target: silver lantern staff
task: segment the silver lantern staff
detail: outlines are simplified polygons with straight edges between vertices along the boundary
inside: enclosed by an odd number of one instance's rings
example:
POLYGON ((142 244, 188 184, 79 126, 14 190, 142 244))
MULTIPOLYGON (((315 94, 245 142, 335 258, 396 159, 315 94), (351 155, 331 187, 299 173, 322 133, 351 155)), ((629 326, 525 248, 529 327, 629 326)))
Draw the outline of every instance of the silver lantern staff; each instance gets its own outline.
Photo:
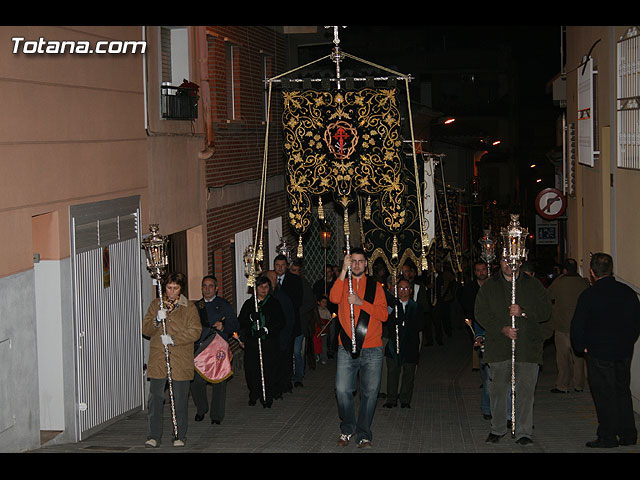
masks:
MULTIPOLYGON (((245 265, 245 274, 248 278, 248 282, 247 286, 252 288, 253 290, 254 305, 256 314, 256 332, 258 332, 260 328, 260 313, 258 303, 256 282, 258 275, 263 271, 255 269, 259 264, 259 257, 254 251, 253 245, 249 245, 244 252, 243 258, 245 265)), ((259 363, 261 378, 261 384, 263 397, 263 401, 266 402, 266 388, 263 363, 262 343, 260 337, 258 337, 258 343, 259 363)))
POLYGON ((496 245, 495 239, 491 235, 491 231, 485 228, 483 237, 480 238, 478 242, 480 243, 481 251, 480 258, 486 263, 488 267, 488 272, 491 276, 491 268, 492 264, 496 257, 495 247, 496 245))
MULTIPOLYGON (((167 336, 166 323, 166 314, 163 301, 161 280, 165 274, 168 264, 167 248, 168 242, 168 237, 159 234, 159 229, 158 224, 150 224, 150 230, 151 234, 141 242, 141 247, 145 250, 147 266, 150 275, 157 287, 160 309, 156 322, 160 322, 163 336, 167 336)), ((178 434, 172 376, 171 371, 170 356, 168 345, 163 342, 164 346, 165 357, 170 398, 171 412, 174 436, 177 440, 178 434)))
MULTIPOLYGON (((519 225, 519 214, 510 214, 511 220, 509 224, 506 228, 502 228, 501 233, 503 240, 503 248, 502 257, 509 266, 511 270, 512 293, 511 304, 516 304, 516 272, 522 261, 527 258, 527 250, 525 247, 525 243, 528 231, 519 225)), ((512 408, 511 417, 511 434, 515 438, 515 353, 516 343, 512 338, 511 347, 512 353, 511 390, 511 404, 512 408)), ((516 328, 516 318, 513 314, 511 317, 512 328, 516 328)))
MULTIPOLYGON (((344 229, 346 240, 346 255, 351 255, 350 251, 350 231, 348 214, 348 210, 345 205, 344 216, 344 229)), ((356 353, 355 323, 354 307, 353 303, 349 303, 350 309, 351 333, 352 350, 352 354, 356 353)), ((353 294, 352 269, 351 264, 348 267, 348 282, 349 294, 353 294)))
POLYGON ((394 266, 394 271, 393 275, 394 287, 395 302, 394 306, 395 326, 396 349, 396 353, 398 356, 400 352, 399 345, 399 335, 398 312, 398 287, 397 268, 398 267, 394 266))

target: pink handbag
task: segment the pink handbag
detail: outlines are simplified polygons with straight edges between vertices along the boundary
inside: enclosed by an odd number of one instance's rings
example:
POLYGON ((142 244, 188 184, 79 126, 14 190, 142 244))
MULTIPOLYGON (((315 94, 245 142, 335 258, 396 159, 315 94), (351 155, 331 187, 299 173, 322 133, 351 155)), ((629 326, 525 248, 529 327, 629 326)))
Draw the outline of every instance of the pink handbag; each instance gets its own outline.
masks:
POLYGON ((211 383, 220 383, 234 374, 231 365, 232 354, 228 343, 221 336, 216 334, 208 345, 199 353, 194 357, 194 365, 196 372, 202 376, 207 381, 211 383))

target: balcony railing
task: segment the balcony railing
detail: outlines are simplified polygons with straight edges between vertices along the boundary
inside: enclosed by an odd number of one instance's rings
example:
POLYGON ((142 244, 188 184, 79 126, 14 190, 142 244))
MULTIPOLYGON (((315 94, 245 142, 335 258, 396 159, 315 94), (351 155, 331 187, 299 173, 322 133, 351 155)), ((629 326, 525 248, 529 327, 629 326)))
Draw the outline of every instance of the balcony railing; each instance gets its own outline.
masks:
POLYGON ((161 106, 162 118, 166 119, 181 120, 194 120, 198 118, 198 100, 197 89, 181 87, 177 87, 168 85, 161 85, 161 106))

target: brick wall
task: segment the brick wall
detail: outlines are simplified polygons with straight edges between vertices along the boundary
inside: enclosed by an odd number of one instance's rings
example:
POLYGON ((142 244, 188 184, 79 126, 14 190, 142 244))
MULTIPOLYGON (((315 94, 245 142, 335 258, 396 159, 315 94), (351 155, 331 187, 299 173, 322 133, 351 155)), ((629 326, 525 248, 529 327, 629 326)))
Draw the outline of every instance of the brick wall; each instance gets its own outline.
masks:
MULTIPOLYGON (((285 171, 283 156, 281 118, 281 93, 279 88, 272 89, 270 120, 266 123, 265 112, 265 74, 269 78, 285 71, 287 50, 284 36, 266 27, 254 26, 208 26, 208 60, 214 154, 206 163, 206 187, 219 187, 261 179, 267 124, 269 129, 268 176, 283 175, 285 171), (233 82, 234 98, 230 94, 233 82)), ((231 240, 237 232, 250 228, 256 229, 258 209, 257 190, 254 198, 207 212, 207 239, 209 272, 213 272, 218 279, 220 295, 233 303, 235 299, 234 288, 234 261, 231 240)), ((284 235, 289 232, 286 210, 286 197, 284 191, 268 195, 265 210, 265 219, 282 216, 284 235)))
MULTIPOLYGON (((234 262, 232 241, 235 233, 251 228, 255 236, 258 206, 258 198, 247 201, 231 204, 224 207, 207 211, 207 235, 209 271, 214 273, 218 280, 219 294, 233 304, 235 301, 234 262)), ((284 191, 268 195, 265 207, 265 218, 268 219, 283 215, 283 228, 285 236, 290 233, 289 225, 284 214, 286 207, 286 197, 284 191)), ((268 237, 265 229, 263 239, 266 248, 268 237)))

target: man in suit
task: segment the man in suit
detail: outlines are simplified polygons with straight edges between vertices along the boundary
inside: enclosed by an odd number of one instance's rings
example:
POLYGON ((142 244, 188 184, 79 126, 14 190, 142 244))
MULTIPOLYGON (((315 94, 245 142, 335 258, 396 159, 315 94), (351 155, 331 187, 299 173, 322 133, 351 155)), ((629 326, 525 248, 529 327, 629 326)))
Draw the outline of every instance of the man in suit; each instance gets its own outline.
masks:
MULTIPOLYGON (((227 341, 234 333, 239 331, 239 323, 234 310, 230 303, 217 295, 217 278, 212 275, 208 275, 203 278, 201 286, 203 297, 195 302, 200 318, 202 326, 202 333, 199 340, 195 344, 195 350, 211 335, 219 335, 227 341)), ((226 380, 219 383, 212 384, 212 396, 209 408, 207 396, 207 381, 196 373, 191 385, 191 393, 197 409, 195 421, 202 421, 208 410, 212 423, 219 424, 224 419, 226 395, 226 380)))
POLYGON ((402 277, 411 283, 412 290, 412 299, 421 306, 424 317, 424 326, 422 334, 425 337, 424 342, 425 346, 431 346, 433 342, 432 324, 435 331, 436 340, 439 345, 443 344, 442 328, 441 324, 435 324, 433 316, 433 308, 431 304, 430 295, 426 286, 416 280, 417 272, 415 265, 411 261, 402 265, 402 277))
POLYGON ((300 277, 303 288, 303 296, 299 313, 300 332, 294 339, 294 352, 295 366, 292 379, 294 387, 303 387, 302 382, 305 370, 304 351, 306 338, 306 348, 313 348, 312 337, 308 338, 309 324, 312 320, 312 314, 317 308, 317 302, 311 284, 304 276, 303 263, 301 259, 295 259, 288 270, 292 273, 300 277))
POLYGON ((418 364, 420 347, 420 333, 424 326, 424 315, 421 306, 412 299, 412 287, 409 281, 403 278, 398 281, 398 300, 394 300, 394 305, 389 306, 397 307, 397 319, 395 308, 390 311, 387 323, 389 339, 385 349, 385 354, 387 366, 387 400, 383 407, 390 408, 397 406, 398 397, 402 408, 410 408, 416 369, 418 364), (398 386, 402 375, 401 387, 398 396, 398 386))
POLYGON ((283 393, 291 393, 293 386, 291 380, 293 376, 294 348, 294 342, 296 337, 302 335, 300 323, 300 311, 304 294, 302 281, 300 277, 289 271, 288 259, 285 255, 279 254, 274 259, 274 268, 277 278, 277 283, 275 287, 276 292, 282 292, 288 296, 293 306, 293 322, 287 322, 287 324, 280 334, 280 345, 281 351, 279 372, 282 376, 281 384, 283 393))

